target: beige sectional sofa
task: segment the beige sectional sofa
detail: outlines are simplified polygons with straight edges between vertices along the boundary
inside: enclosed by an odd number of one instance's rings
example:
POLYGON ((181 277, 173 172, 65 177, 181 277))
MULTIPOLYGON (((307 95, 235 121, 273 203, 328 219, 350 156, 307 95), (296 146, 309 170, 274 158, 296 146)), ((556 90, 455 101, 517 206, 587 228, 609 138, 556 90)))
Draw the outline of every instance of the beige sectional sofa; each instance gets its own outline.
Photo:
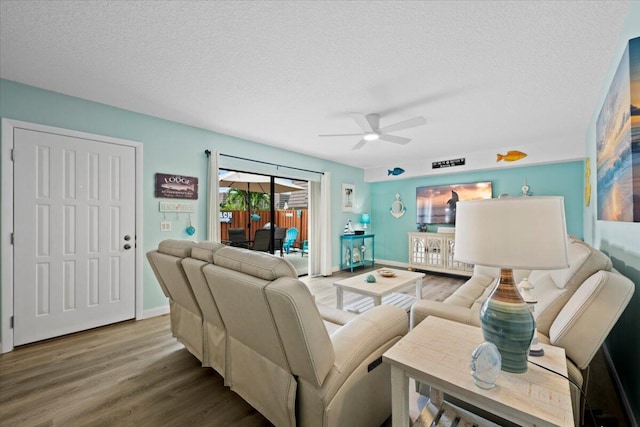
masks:
POLYGON ((390 380, 389 366, 381 363, 381 355, 408 331, 406 313, 402 309, 390 306, 377 307, 359 316, 316 304, 306 285, 299 281, 292 265, 283 258, 210 242, 198 243, 171 240, 161 242, 157 250, 149 252, 147 256, 161 287, 170 301, 172 331, 178 340, 206 366, 211 366, 226 378, 224 382, 277 426, 380 426, 391 413, 390 380))
MULTIPOLYGON (((560 270, 514 271, 516 284, 526 276, 535 288, 531 292, 537 301, 534 314, 540 342, 562 347, 566 350, 568 374, 571 380, 582 387, 586 386, 585 375, 593 357, 624 310, 634 291, 633 282, 612 269, 611 261, 606 255, 576 238, 568 237, 569 268, 560 270)), ((480 326, 479 315, 482 303, 486 300, 497 282, 500 273, 499 269, 476 266, 472 277, 443 302, 422 300, 415 303, 411 310, 411 323, 412 327, 431 315, 473 325, 480 326)), ((581 399, 579 389, 572 387, 572 397, 575 419, 579 421, 581 413, 581 399)))

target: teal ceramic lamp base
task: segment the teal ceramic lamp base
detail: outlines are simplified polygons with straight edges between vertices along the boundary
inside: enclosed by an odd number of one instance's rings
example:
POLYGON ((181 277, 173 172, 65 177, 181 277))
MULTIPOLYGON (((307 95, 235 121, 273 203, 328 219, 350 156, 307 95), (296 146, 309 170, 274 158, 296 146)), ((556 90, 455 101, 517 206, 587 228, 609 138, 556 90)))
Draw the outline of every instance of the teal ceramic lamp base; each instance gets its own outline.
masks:
POLYGON ((480 314, 480 318, 484 339, 495 344, 501 354, 503 371, 515 373, 523 373, 527 371, 527 357, 530 344, 534 333, 535 323, 529 308, 520 295, 516 287, 511 269, 502 269, 500 281, 487 300, 483 303, 480 314))

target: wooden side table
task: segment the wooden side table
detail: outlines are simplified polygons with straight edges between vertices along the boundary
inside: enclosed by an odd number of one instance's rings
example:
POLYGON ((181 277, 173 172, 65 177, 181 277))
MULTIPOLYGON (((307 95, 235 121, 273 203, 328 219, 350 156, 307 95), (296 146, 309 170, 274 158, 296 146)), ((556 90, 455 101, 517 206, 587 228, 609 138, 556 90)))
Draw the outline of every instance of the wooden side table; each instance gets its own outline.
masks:
MULTIPOLYGON (((480 328, 429 316, 383 355, 383 361, 391 365, 393 427, 405 427, 409 425, 408 384, 411 377, 472 405, 523 426, 574 426, 571 398, 568 380, 531 363, 526 373, 516 374, 501 371, 492 390, 485 390, 476 386, 470 373, 471 352, 484 340, 480 328)), ((562 375, 567 376, 566 359, 564 349, 544 344, 545 356, 529 359, 562 375)))

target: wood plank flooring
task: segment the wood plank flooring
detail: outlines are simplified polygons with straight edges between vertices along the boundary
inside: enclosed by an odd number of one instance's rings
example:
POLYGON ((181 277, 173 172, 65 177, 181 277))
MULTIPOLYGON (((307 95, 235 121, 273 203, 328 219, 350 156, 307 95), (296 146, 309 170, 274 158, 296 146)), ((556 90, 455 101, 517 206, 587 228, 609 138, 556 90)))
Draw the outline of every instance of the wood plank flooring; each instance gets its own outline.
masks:
MULTIPOLYGON (((171 336, 168 314, 140 321, 125 322, 16 348, 13 352, 0 355, 0 425, 5 426, 267 426, 271 425, 265 418, 223 384, 223 378, 211 368, 202 368, 196 358, 171 336)), ((346 272, 339 272, 328 278, 303 278, 319 301, 335 307, 335 290, 332 283, 352 274, 346 272)), ((447 294, 465 280, 453 278, 434 278, 444 286, 449 283, 447 294)), ((353 301, 361 296, 345 294, 345 301, 353 301)), ((414 292, 413 286, 407 286, 407 292, 414 292)), ((352 273, 361 274, 363 270, 352 273)))
POLYGON ((171 336, 168 315, 137 321, 130 321, 22 347, 0 357, 0 425, 13 426, 262 426, 271 425, 258 412, 223 385, 223 378, 210 368, 202 368, 198 360, 171 336))
MULTIPOLYGON (((201 368, 199 361, 171 336, 168 315, 138 321, 129 321, 20 347, 9 353, 0 355, 0 426, 187 426, 191 427, 226 426, 255 427, 271 425, 265 418, 223 384, 223 378, 210 368, 201 368)), ((423 291, 423 299, 443 299, 467 279, 427 274, 423 291)), ((349 272, 338 272, 327 278, 303 278, 319 302, 335 306, 336 298, 333 282, 349 276, 349 272)), ((345 304, 363 297, 345 292, 345 304)), ((589 386, 591 390, 606 378, 591 375, 598 382, 589 386)), ((412 295, 415 288, 411 285, 405 291, 412 295)), ((362 268, 353 274, 363 273, 362 268)))

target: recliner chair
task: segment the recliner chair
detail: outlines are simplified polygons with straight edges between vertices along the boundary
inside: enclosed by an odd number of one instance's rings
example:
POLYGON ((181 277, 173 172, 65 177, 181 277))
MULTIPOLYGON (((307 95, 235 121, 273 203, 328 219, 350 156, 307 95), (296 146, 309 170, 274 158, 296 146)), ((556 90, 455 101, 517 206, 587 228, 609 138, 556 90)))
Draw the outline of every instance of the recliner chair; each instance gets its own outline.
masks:
POLYGON ((214 263, 204 266, 203 271, 209 287, 218 307, 227 332, 226 341, 225 383, 277 426, 380 426, 391 413, 390 370, 388 365, 380 363, 382 354, 400 339, 407 331, 406 312, 400 308, 386 305, 376 307, 359 316, 352 317, 348 323, 329 334, 309 289, 296 278, 297 272, 286 259, 226 246, 213 254, 214 263))
POLYGON ((214 242, 202 242, 196 244, 192 247, 191 256, 183 259, 181 263, 192 289, 197 302, 201 309, 203 320, 203 348, 202 365, 211 367, 223 376, 225 371, 226 331, 216 303, 211 294, 202 271, 203 267, 213 262, 213 254, 225 246, 220 243, 214 242))
POLYGON ((190 256, 195 242, 179 240, 164 240, 158 245, 158 249, 147 253, 147 259, 165 295, 169 299, 172 334, 199 360, 203 362, 203 319, 201 310, 182 266, 182 260, 190 256))

